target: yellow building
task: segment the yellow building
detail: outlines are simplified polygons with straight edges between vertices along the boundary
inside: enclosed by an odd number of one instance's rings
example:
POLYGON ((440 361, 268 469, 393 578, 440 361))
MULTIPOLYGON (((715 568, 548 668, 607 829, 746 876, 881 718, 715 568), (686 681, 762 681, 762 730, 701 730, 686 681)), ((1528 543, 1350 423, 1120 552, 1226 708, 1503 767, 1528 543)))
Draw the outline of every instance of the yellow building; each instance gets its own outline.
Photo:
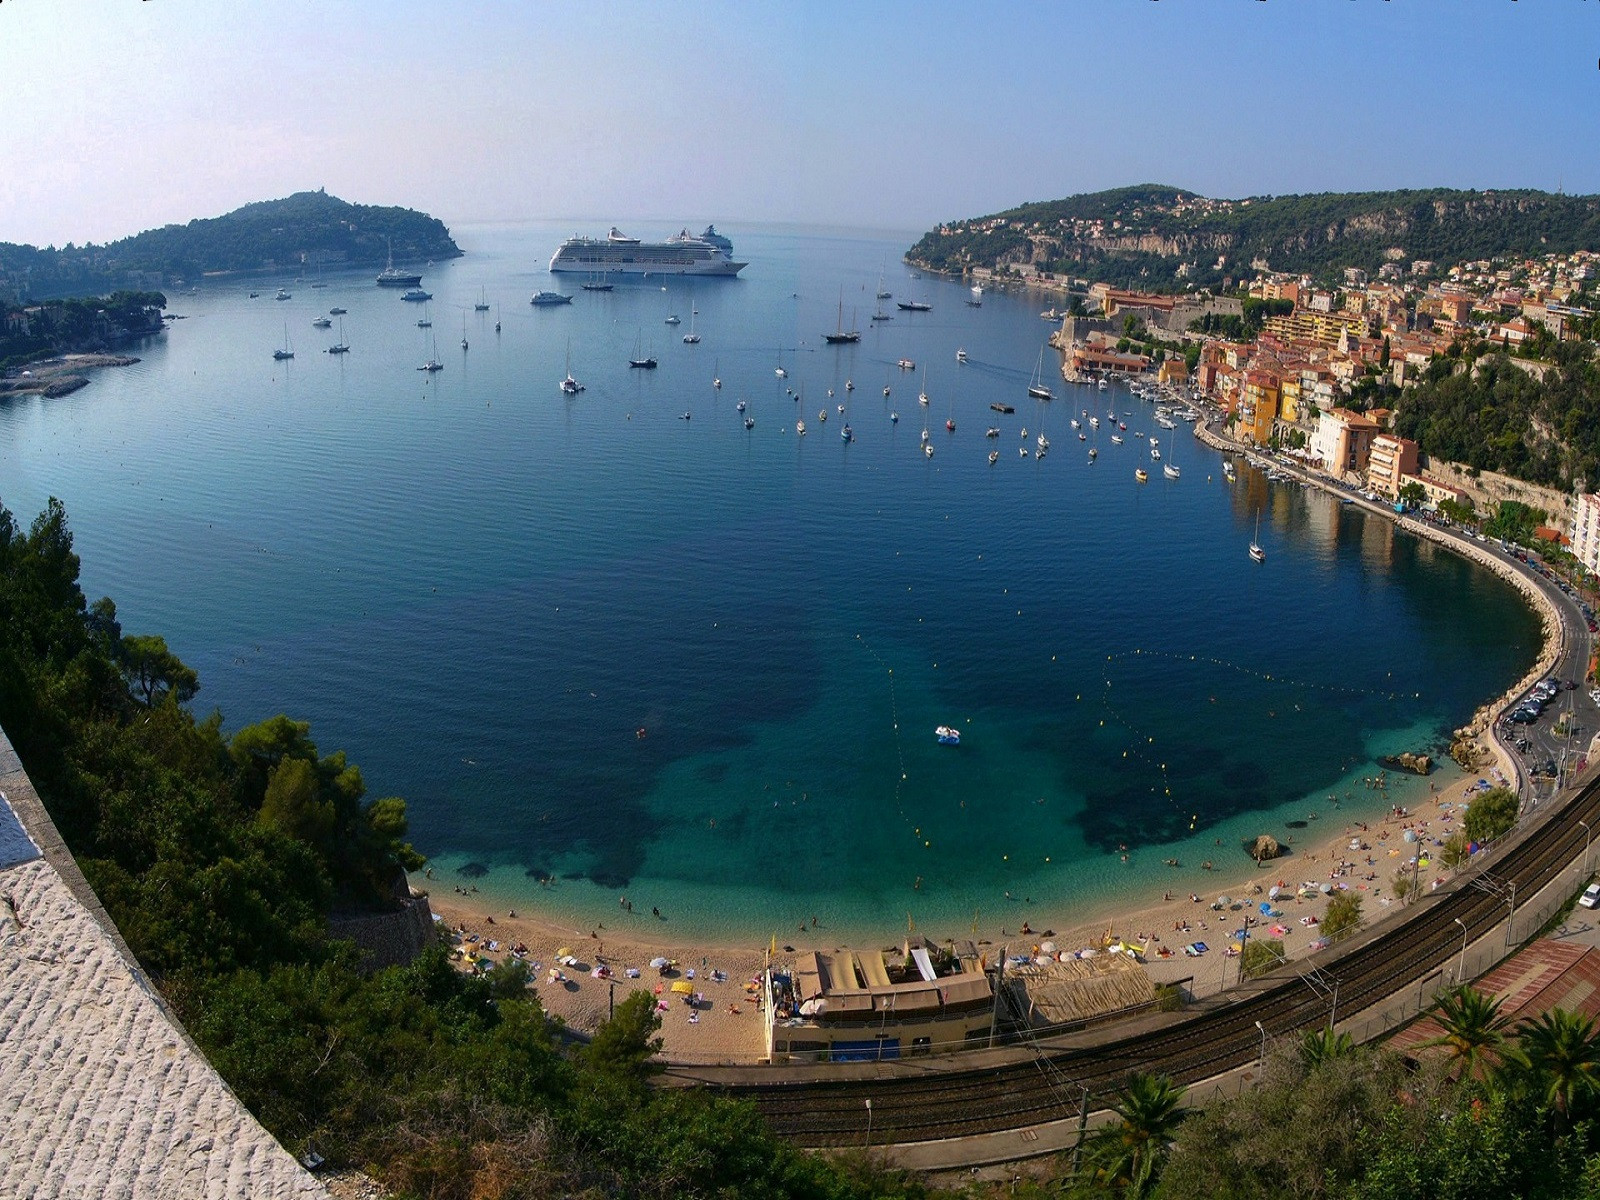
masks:
POLYGON ((1272 437, 1273 425, 1279 413, 1280 401, 1280 382, 1276 376, 1263 371, 1249 370, 1244 373, 1240 402, 1240 415, 1244 422, 1243 431, 1257 446, 1266 445, 1272 437))
POLYGON ((1163 385, 1187 383, 1189 376, 1186 361, 1180 357, 1169 357, 1161 363, 1158 372, 1158 382, 1163 385))
POLYGON ((1300 381, 1296 376, 1283 379, 1280 385, 1280 415, 1283 420, 1292 423, 1299 423, 1302 418, 1300 381))

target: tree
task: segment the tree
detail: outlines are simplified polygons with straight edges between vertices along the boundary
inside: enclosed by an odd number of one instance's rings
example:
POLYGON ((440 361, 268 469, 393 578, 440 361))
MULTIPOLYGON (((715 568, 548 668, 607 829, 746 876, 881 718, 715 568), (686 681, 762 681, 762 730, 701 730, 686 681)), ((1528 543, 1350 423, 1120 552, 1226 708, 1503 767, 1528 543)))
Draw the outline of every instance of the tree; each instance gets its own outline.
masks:
POLYGON ((1469 804, 1463 820, 1463 830, 1468 838, 1481 844, 1491 841, 1510 830, 1517 820, 1519 809, 1519 800, 1515 793, 1505 788, 1496 788, 1479 794, 1469 804))
POLYGON ((1321 1028, 1308 1032, 1302 1037, 1299 1047, 1300 1060, 1307 1069, 1314 1069, 1335 1059, 1349 1057, 1355 1053, 1355 1044, 1351 1035, 1344 1032, 1336 1032, 1330 1028, 1321 1028))
POLYGON ((1322 933, 1332 942, 1338 943, 1358 930, 1364 922, 1361 912, 1362 902, 1360 895, 1350 891, 1337 891, 1331 897, 1322 921, 1322 933))
POLYGON ((1542 1098, 1554 1114, 1559 1129, 1565 1130, 1576 1116, 1592 1110, 1595 1101, 1600 1098, 1600 1034, 1592 1019, 1568 1010, 1556 1009, 1524 1022, 1518 1027, 1514 1052, 1517 1063, 1528 1072, 1542 1098))
POLYGON ((1511 1018, 1501 1013, 1499 1001, 1466 984, 1459 984, 1439 998, 1435 1018, 1443 1032, 1424 1045, 1448 1047, 1453 1060, 1461 1066, 1464 1077, 1476 1076, 1488 1064, 1498 1059, 1505 1042, 1505 1034, 1511 1018))
POLYGON ((641 1084, 663 1068, 652 1060, 664 1044, 657 1034, 661 1026, 661 1017, 657 1011, 654 997, 649 992, 635 991, 617 1005, 613 1015, 599 1027, 590 1043, 581 1053, 585 1064, 600 1074, 626 1084, 641 1084))
POLYGON ((1241 971, 1247 977, 1255 977, 1270 971, 1287 960, 1282 939, 1251 939, 1245 945, 1241 958, 1241 971))
POLYGON ((1419 508, 1426 502, 1427 496, 1426 490, 1421 483, 1414 480, 1406 483, 1399 489, 1398 498, 1401 502, 1412 508, 1419 508))
POLYGON ((190 701, 199 689, 198 675, 170 651, 163 637, 156 635, 126 635, 121 640, 123 667, 131 688, 141 696, 146 707, 152 707, 170 697, 180 704, 190 701))
POLYGON ((1116 1120, 1092 1133, 1085 1141, 1086 1161, 1096 1178, 1128 1196, 1141 1197, 1150 1193, 1168 1152, 1168 1144, 1186 1114, 1181 1107, 1185 1089, 1167 1078, 1138 1071, 1130 1076, 1112 1108, 1116 1120))

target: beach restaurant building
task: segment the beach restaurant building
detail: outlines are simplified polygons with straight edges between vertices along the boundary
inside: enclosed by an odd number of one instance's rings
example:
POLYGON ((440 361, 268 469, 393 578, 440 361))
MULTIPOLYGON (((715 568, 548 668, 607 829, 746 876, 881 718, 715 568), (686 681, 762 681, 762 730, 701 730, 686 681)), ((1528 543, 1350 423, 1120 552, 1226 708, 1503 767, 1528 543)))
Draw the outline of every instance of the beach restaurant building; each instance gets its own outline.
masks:
POLYGON ((802 952, 787 969, 775 965, 767 971, 766 1039, 769 1062, 874 1061, 956 1050, 987 1043, 993 1029, 995 998, 984 962, 970 942, 945 947, 907 942, 903 955, 886 959, 883 951, 802 952))

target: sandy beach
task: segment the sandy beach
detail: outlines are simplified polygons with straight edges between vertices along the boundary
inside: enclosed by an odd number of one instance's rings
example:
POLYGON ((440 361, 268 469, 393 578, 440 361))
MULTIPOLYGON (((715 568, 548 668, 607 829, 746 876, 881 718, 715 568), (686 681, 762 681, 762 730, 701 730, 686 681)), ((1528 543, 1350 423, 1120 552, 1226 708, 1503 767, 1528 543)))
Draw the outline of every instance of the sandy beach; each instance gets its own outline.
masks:
MULTIPOLYGON (((1208 894, 1166 892, 1143 904, 1057 922, 1040 906, 1017 914, 1017 924, 980 925, 975 941, 993 955, 1034 953, 1048 939, 1066 953, 1115 939, 1147 946, 1146 969, 1156 983, 1181 981, 1197 997, 1236 983, 1239 963, 1233 935, 1248 917, 1250 938, 1278 938, 1292 959, 1311 953, 1328 900, 1320 886, 1352 890, 1362 898, 1364 920, 1371 925, 1394 911, 1391 881, 1419 846, 1431 851, 1453 831, 1476 779, 1468 778, 1412 803, 1405 814, 1380 821, 1322 821, 1321 837, 1257 867, 1244 858, 1216 870, 1208 894), (1258 908, 1275 884, 1283 889, 1269 917, 1258 908), (1183 948, 1199 941, 1209 948, 1197 957, 1184 955, 1183 948), (1220 896, 1232 897, 1237 907, 1216 908, 1220 896)), ((747 986, 764 966, 768 945, 675 941, 667 933, 652 938, 653 915, 619 908, 615 919, 591 929, 568 929, 528 910, 490 911, 486 899, 461 887, 417 878, 442 926, 451 931, 465 970, 472 955, 498 963, 523 946, 543 1005, 575 1030, 590 1031, 606 1018, 610 1002, 638 989, 655 991, 666 1004, 662 1029, 665 1056, 681 1062, 755 1061, 763 1055, 761 1014, 747 986), (662 958, 674 961, 664 974, 649 963, 662 958), (680 985, 701 997, 690 1009, 680 985), (610 970, 611 979, 592 977, 601 965, 610 970)), ((793 951, 862 948, 832 941, 822 927, 779 944, 779 962, 792 958, 793 951)), ((1426 890, 1445 875, 1436 863, 1420 868, 1419 885, 1426 890)), ((973 937, 970 928, 927 932, 934 941, 973 937)), ((879 946, 895 945, 904 935, 886 929, 879 946)))

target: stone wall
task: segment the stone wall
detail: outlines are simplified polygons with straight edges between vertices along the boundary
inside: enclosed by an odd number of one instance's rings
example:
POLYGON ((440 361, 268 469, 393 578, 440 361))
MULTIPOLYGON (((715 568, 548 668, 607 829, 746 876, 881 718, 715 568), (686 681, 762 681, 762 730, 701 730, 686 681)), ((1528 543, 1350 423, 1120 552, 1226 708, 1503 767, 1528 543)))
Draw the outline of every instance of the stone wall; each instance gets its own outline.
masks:
POLYGON ((1575 499, 1572 493, 1532 484, 1490 471, 1483 471, 1475 478, 1469 474, 1466 466, 1441 460, 1428 460, 1422 472, 1471 494, 1479 513, 1491 514, 1501 500, 1514 500, 1546 511, 1550 518, 1548 523, 1564 532, 1570 530, 1575 499))
POLYGON ((352 940, 362 952, 363 966, 369 970, 408 964, 416 958, 435 936, 431 908, 426 895, 414 892, 403 901, 398 911, 387 913, 333 916, 328 920, 331 937, 352 940))

